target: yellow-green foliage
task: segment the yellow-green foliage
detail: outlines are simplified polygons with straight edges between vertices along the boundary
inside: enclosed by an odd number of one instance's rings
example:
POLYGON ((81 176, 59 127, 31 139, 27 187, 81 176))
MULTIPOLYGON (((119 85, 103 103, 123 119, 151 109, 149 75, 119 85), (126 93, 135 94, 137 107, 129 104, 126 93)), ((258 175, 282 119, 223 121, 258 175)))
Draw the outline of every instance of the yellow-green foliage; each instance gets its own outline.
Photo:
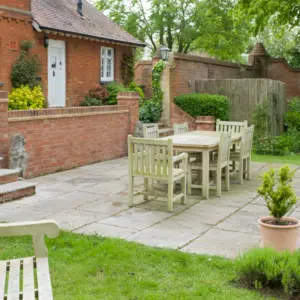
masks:
POLYGON ((42 91, 41 86, 37 86, 31 89, 27 84, 26 86, 22 86, 19 88, 12 89, 12 90, 8 97, 9 99, 9 109, 12 110, 19 110, 36 109, 43 108, 44 104, 44 96, 42 91))
POLYGON ((277 172, 273 169, 271 169, 263 175, 263 183, 261 187, 259 187, 258 192, 264 199, 270 212, 271 216, 275 217, 280 225, 280 220, 292 207, 297 201, 296 195, 292 186, 292 181, 295 171, 291 171, 287 165, 286 165, 277 172))

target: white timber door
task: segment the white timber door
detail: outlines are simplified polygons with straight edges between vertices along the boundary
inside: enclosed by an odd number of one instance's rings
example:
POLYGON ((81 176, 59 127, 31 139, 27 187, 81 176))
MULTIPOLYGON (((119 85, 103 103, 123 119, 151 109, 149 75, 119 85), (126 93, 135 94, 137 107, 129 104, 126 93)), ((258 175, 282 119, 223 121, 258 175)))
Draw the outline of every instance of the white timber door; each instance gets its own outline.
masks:
POLYGON ((48 53, 48 107, 65 107, 66 101, 66 62, 65 43, 64 41, 54 40, 49 40, 48 53))

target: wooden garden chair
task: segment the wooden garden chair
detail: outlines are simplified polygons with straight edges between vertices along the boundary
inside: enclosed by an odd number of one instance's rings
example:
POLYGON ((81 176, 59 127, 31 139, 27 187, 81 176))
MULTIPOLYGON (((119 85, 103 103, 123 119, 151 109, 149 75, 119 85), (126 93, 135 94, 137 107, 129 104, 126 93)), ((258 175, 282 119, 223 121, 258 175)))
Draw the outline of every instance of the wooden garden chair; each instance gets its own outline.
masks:
MULTIPOLYGON (((215 172, 216 185, 212 186, 209 186, 209 189, 216 189, 216 193, 219 198, 221 195, 221 188, 222 170, 225 169, 225 178, 226 186, 225 190, 229 191, 230 187, 229 168, 230 164, 229 155, 230 157, 231 136, 231 132, 226 133, 221 134, 217 157, 209 162, 209 171, 215 172)), ((190 167, 188 171, 189 173, 188 177, 189 179, 188 186, 189 184, 189 189, 194 188, 202 188, 201 184, 195 185, 197 184, 192 184, 191 177, 192 179, 191 173, 194 169, 202 172, 202 161, 196 161, 190 163, 190 167)), ((198 178, 202 178, 199 175, 198 178)))
POLYGON ((251 178, 251 157, 253 140, 254 130, 254 126, 251 126, 251 127, 243 129, 242 140, 241 145, 239 151, 231 151, 230 154, 230 160, 234 162, 239 162, 239 183, 243 185, 243 179, 246 174, 246 179, 250 180, 251 178))
POLYGON ((240 133, 243 129, 248 127, 248 121, 246 120, 242 122, 230 121, 221 121, 219 118, 216 123, 216 131, 221 132, 227 132, 231 131, 233 133, 240 133))
POLYGON ((162 195, 157 193, 151 188, 149 188, 149 180, 167 181, 168 185, 168 209, 171 213, 173 210, 173 202, 180 199, 182 204, 186 204, 186 185, 187 163, 188 156, 185 152, 177 156, 173 156, 173 148, 172 139, 165 140, 157 139, 134 138, 130 135, 128 138, 128 150, 129 172, 129 182, 128 205, 133 207, 133 197, 140 194, 144 195, 144 199, 148 201, 148 196, 162 197, 162 195), (134 177, 140 177, 144 178, 144 190, 134 194, 134 177), (178 195, 174 195, 173 186, 174 188, 174 182, 178 181, 180 179, 182 191, 178 195), (174 168, 174 164, 181 161, 183 166, 179 169, 174 168))
POLYGON ((57 237, 59 233, 59 226, 53 221, 35 221, 37 222, 4 223, 0 225, 0 236, 20 236, 31 235, 33 239, 33 242, 35 257, 27 257, 25 258, 0 261, 0 300, 33 300, 37 299, 44 300, 53 300, 48 261, 47 249, 44 240, 44 234, 51 238, 57 237))
POLYGON ((173 124, 173 127, 174 135, 176 135, 190 131, 189 130, 187 121, 186 123, 178 124, 173 124))
POLYGON ((146 138, 159 138, 159 129, 158 124, 144 124, 143 127, 143 137, 146 138))

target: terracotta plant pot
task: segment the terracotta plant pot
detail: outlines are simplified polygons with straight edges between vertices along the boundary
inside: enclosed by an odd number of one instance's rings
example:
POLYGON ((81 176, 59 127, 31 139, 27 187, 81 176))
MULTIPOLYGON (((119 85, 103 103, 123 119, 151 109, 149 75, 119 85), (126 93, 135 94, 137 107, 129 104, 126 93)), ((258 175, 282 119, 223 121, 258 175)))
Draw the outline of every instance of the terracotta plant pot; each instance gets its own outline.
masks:
POLYGON ((264 221, 271 221, 276 219, 270 216, 268 217, 263 217, 259 219, 260 228, 262 239, 261 243, 261 247, 271 247, 277 250, 277 251, 281 251, 288 250, 292 252, 297 249, 298 229, 300 225, 299 220, 289 217, 283 217, 282 220, 284 221, 288 221, 293 223, 293 225, 278 225, 268 224, 264 221))

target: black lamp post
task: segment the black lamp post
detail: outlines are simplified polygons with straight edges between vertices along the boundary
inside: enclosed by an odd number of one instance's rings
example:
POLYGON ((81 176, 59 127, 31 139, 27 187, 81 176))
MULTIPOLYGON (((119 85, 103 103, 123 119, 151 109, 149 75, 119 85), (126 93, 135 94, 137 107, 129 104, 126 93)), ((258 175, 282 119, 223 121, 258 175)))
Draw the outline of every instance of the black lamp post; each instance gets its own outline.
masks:
POLYGON ((169 57, 169 55, 171 51, 169 48, 164 45, 165 46, 163 46, 159 49, 160 55, 163 61, 167 61, 169 57))

